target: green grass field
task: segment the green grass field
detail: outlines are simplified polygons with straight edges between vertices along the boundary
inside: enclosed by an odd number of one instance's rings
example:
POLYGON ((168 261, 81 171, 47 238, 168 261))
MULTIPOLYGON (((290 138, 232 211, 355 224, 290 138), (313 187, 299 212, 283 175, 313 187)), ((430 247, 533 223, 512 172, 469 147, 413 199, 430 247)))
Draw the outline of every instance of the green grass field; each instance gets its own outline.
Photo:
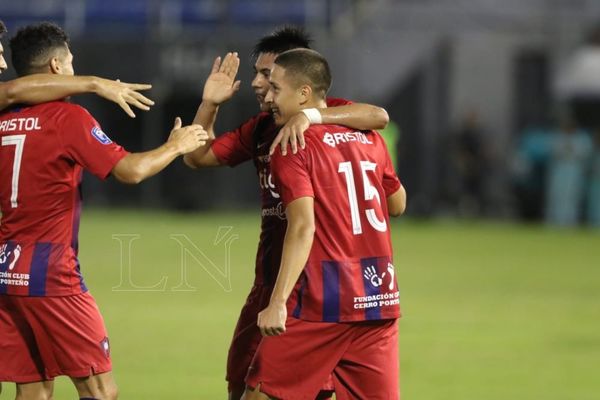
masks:
MULTIPOLYGON (((551 230, 541 227, 491 223, 425 222, 398 219, 392 227, 404 318, 400 322, 402 398, 406 400, 503 400, 508 399, 539 400, 600 399, 600 232, 580 230, 551 230)), ((104 315, 110 335, 115 373, 123 399, 225 399, 224 365, 230 337, 240 308, 251 285, 259 219, 254 214, 179 214, 125 211, 87 211, 82 219, 80 253, 84 276, 104 315), (131 243, 131 268, 121 268, 120 247, 128 248, 126 238, 114 239, 112 235, 135 234, 140 236, 131 243), (181 246, 171 235, 184 234, 198 249, 187 246, 186 280, 182 280, 181 246), (227 245, 231 246, 229 281, 225 275, 227 245), (220 225, 233 229, 221 228, 221 242, 214 243, 220 225), (164 285, 146 289, 162 281, 164 285)), ((56 381, 55 400, 77 398, 69 380, 61 378, 56 381)), ((6 383, 0 399, 14 398, 14 386, 6 383)))

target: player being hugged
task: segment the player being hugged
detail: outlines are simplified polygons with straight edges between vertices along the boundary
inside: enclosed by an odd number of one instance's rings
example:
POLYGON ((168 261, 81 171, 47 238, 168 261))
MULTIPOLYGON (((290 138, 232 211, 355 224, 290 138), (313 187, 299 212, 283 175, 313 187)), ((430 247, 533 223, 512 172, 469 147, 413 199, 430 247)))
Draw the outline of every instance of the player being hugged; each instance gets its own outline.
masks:
MULTIPOLYGON (((58 100, 74 95, 86 93, 94 93, 119 105, 130 117, 135 118, 135 114, 130 107, 134 106, 147 112, 155 102, 138 92, 153 87, 148 84, 136 84, 110 80, 92 76, 53 75, 40 73, 21 77, 7 82, 0 82, 0 110, 16 104, 38 104, 49 101, 58 100)), ((4 58, 4 48, 0 42, 0 74, 9 67, 4 58)), ((4 23, 0 20, 0 40, 7 31, 4 23)))
MULTIPOLYGON (((287 223, 281 200, 272 179, 270 157, 274 149, 280 145, 285 155, 288 142, 293 153, 304 146, 303 133, 312 123, 334 123, 351 127, 355 129, 383 129, 388 121, 387 112, 382 108, 367 104, 353 103, 344 99, 326 98, 326 108, 313 110, 313 118, 309 120, 305 114, 299 111, 296 115, 290 117, 284 126, 277 126, 274 122, 270 104, 264 100, 270 86, 269 77, 277 55, 285 51, 300 48, 308 48, 311 41, 306 32, 299 28, 285 25, 262 37, 253 49, 254 77, 251 84, 261 111, 234 130, 211 138, 206 145, 185 156, 184 160, 191 169, 226 165, 232 167, 251 161, 255 166, 260 190, 261 208, 261 231, 255 259, 255 278, 237 322, 227 357, 226 377, 230 400, 239 400, 245 391, 245 378, 249 367, 262 336, 256 324, 258 313, 268 305, 281 260, 281 255, 287 223)), ((235 79, 240 62, 237 53, 229 53, 223 59, 217 57, 204 87, 202 102, 199 107, 194 122, 203 125, 210 135, 214 136, 214 125, 220 106, 230 99, 238 90, 240 82, 235 79)), ((316 399, 323 400, 331 398, 333 385, 328 378, 323 384, 322 391, 316 399)))
MULTIPOLYGON (((399 295, 394 268, 388 215, 398 216, 404 211, 406 194, 395 173, 382 137, 374 131, 362 132, 338 125, 313 125, 305 132, 306 148, 296 154, 284 156, 276 149, 271 162, 275 184, 283 200, 288 221, 280 269, 268 307, 259 314, 258 325, 265 337, 260 344, 248 373, 245 399, 310 399, 315 397, 323 381, 332 374, 337 399, 399 399, 398 332, 396 319, 400 317, 399 295)), ((280 126, 300 110, 310 117, 315 108, 325 107, 325 97, 332 81, 328 63, 318 52, 299 48, 277 56, 270 78, 271 87, 265 100, 271 103, 275 122, 280 126)))
MULTIPOLYGON (((208 137, 207 133, 200 125, 182 126, 178 117, 166 143, 156 149, 142 153, 130 153, 110 139, 91 115, 82 107, 62 101, 56 101, 32 106, 17 106, 0 113, 0 204, 2 216, 0 230, 0 381, 17 383, 17 399, 52 399, 54 376, 65 375, 71 378, 81 399, 117 399, 117 388, 111 372, 110 345, 102 317, 82 278, 78 256, 78 234, 81 206, 80 185, 84 168, 102 180, 112 175, 121 182, 135 184, 159 172, 179 156, 192 151, 203 145, 208 137)), ((13 65, 18 75, 45 74, 73 75, 73 56, 69 48, 68 38, 60 27, 48 22, 22 28, 10 42, 13 65)))

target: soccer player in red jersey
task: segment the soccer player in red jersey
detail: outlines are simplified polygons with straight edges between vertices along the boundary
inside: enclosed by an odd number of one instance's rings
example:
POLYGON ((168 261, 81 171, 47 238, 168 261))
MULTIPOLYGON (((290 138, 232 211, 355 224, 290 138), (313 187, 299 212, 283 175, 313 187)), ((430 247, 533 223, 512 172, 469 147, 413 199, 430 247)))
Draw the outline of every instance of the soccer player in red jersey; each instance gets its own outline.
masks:
MULTIPOLYGON (((277 149, 271 160, 274 182, 284 204, 288 220, 279 272, 268 307, 258 315, 258 326, 264 335, 248 372, 245 399, 312 399, 319 392, 323 380, 332 374, 337 399, 398 399, 398 333, 396 319, 400 317, 399 296, 394 267, 388 215, 399 215, 404 211, 406 194, 394 171, 382 137, 376 132, 357 131, 340 125, 325 124, 312 126, 305 132, 306 148, 296 154, 284 156, 277 149)), ((326 107, 325 97, 332 81, 327 61, 314 50, 296 49, 278 55, 270 77, 271 88, 264 100, 272 104, 274 122, 280 126, 299 112, 313 113, 315 108, 326 107)))
MULTIPOLYGON (((76 76, 36 74, 26 77, 22 77, 8 82, 0 82, 0 110, 15 104, 36 104, 65 98, 73 95, 85 93, 94 93, 106 99, 116 103, 131 117, 135 117, 130 105, 147 111, 154 102, 136 91, 150 89, 152 85, 126 83, 118 81, 114 81, 93 76, 76 76)), ((0 73, 7 69, 7 64, 3 55, 3 47, 0 42, 0 73)), ((6 27, 0 20, 0 40, 6 32, 6 27)))
MULTIPOLYGON (((194 122, 204 126, 212 137, 206 145, 183 157, 186 163, 193 168, 213 166, 234 166, 252 160, 256 168, 261 192, 261 204, 262 214, 261 231, 255 265, 255 281, 240 314, 229 351, 227 365, 227 375, 229 399, 239 400, 245 389, 245 376, 256 349, 262 337, 255 322, 258 314, 268 303, 279 266, 286 227, 286 219, 280 196, 274 185, 270 163, 270 151, 283 136, 283 144, 290 140, 293 151, 297 148, 296 136, 311 125, 304 113, 293 116, 287 125, 279 131, 273 120, 269 105, 264 99, 270 87, 269 76, 275 57, 280 53, 289 49, 310 47, 310 40, 302 30, 286 26, 260 39, 253 51, 255 75, 252 85, 259 103, 261 112, 244 123, 237 129, 214 138, 213 128, 219 106, 232 97, 239 87, 239 82, 235 81, 239 60, 236 53, 229 53, 223 59, 217 58, 212 71, 205 84, 202 103, 199 108, 194 122)), ((364 104, 355 104, 339 99, 326 99, 329 107, 320 109, 322 122, 347 125, 357 129, 378 129, 386 126, 388 119, 386 111, 378 107, 364 104)), ((329 393, 323 393, 321 398, 329 398, 329 393)))
MULTIPOLYGON (((54 376, 67 375, 72 379, 81 398, 117 399, 117 388, 111 372, 110 346, 103 319, 83 280, 78 259, 78 232, 81 208, 81 181, 84 168, 103 180, 111 175, 123 183, 137 183, 159 172, 180 155, 192 151, 204 143, 208 136, 201 126, 195 125, 182 128, 179 118, 166 143, 156 149, 142 153, 129 153, 110 139, 90 114, 82 107, 62 101, 56 101, 33 106, 17 106, 0 113, 0 204, 2 216, 0 230, 0 381, 16 382, 18 399, 51 398, 54 376)), ((19 75, 38 73, 73 75, 72 56, 66 34, 56 24, 44 23, 22 28, 10 42, 14 67, 19 75)))

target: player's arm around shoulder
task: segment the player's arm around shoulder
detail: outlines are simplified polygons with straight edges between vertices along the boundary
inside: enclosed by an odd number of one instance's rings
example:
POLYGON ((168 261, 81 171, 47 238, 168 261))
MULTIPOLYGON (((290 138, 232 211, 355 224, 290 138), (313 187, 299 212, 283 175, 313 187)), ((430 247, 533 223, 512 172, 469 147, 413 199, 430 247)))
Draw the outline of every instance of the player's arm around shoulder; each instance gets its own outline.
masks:
POLYGON ((288 144, 294 155, 298 150, 298 146, 303 150, 306 145, 304 136, 311 125, 329 124, 334 125, 341 125, 360 130, 371 130, 384 129, 389 122, 389 117, 387 111, 383 108, 369 104, 359 103, 353 103, 341 100, 332 100, 328 99, 328 107, 324 108, 318 108, 306 109, 291 117, 287 123, 282 127, 279 133, 271 145, 270 152, 272 154, 277 146, 281 146, 283 155, 287 154, 288 144))
POLYGON ((117 104, 131 117, 136 117, 129 105, 145 110, 155 103, 143 95, 138 91, 150 89, 152 85, 127 83, 118 81, 114 81, 93 76, 77 76, 42 74, 34 74, 15 79, 7 82, 0 83, 0 110, 15 104, 36 104, 63 99, 69 96, 86 93, 93 93, 117 104))
POLYGON ((14 81, 10 81, 6 82, 0 82, 0 111, 16 103, 16 96, 18 92, 14 81))
POLYGON ((330 106, 326 108, 319 108, 318 110, 321 116, 321 120, 323 124, 332 124, 343 125, 354 129, 363 130, 373 130, 384 129, 389 122, 389 116, 387 112, 384 108, 369 104, 363 103, 350 103, 342 105, 330 106))

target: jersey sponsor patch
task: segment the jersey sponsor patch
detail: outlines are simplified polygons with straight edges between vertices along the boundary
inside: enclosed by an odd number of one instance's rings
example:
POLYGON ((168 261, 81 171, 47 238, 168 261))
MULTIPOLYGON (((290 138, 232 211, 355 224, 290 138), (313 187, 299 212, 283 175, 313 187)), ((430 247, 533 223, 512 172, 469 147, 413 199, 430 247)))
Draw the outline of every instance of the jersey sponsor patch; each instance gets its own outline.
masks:
POLYGON ((98 127, 93 127, 91 131, 92 136, 102 144, 107 145, 112 143, 112 140, 98 127))

